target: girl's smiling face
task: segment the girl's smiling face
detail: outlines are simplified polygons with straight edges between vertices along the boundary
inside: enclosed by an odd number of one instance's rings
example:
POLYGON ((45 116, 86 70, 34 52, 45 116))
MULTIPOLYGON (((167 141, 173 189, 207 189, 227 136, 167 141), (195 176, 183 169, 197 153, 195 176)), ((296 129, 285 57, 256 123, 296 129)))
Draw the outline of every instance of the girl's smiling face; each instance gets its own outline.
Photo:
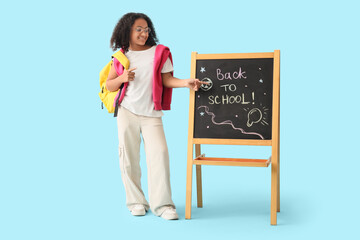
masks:
POLYGON ((145 45, 146 42, 150 33, 151 29, 148 28, 148 25, 145 19, 140 18, 136 20, 135 21, 131 29, 130 36, 130 41, 129 48, 132 50, 143 50, 148 48, 145 45))

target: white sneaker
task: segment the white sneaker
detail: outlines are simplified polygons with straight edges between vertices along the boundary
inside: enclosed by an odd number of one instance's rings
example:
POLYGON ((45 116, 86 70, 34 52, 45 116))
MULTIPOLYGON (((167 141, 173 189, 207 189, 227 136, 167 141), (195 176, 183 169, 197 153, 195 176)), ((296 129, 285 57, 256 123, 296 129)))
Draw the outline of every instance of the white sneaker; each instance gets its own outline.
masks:
POLYGON ((138 204, 134 206, 133 207, 131 211, 131 214, 134 216, 144 216, 146 214, 146 210, 144 206, 140 204, 138 204))
POLYGON ((177 214, 175 209, 171 207, 167 207, 164 211, 160 216, 165 219, 168 220, 177 220, 179 219, 178 214, 177 214))

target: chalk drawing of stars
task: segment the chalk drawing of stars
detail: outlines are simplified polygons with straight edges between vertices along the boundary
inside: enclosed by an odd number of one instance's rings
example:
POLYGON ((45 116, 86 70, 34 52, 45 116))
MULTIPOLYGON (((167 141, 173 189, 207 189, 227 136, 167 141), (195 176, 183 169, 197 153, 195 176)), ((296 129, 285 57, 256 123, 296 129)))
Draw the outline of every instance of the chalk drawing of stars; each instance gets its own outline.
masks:
POLYGON ((204 116, 205 113, 204 112, 200 112, 200 115, 203 116, 204 116))
POLYGON ((206 72, 205 67, 201 67, 200 73, 201 72, 202 73, 206 72))

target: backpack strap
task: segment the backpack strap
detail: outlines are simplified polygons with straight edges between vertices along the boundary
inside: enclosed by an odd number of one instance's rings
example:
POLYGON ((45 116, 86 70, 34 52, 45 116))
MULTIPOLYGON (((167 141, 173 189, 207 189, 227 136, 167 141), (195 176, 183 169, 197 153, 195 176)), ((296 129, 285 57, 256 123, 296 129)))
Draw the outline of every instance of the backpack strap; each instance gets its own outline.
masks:
MULTIPOLYGON (((124 54, 122 49, 112 55, 112 57, 117 59, 126 70, 129 69, 130 63, 128 59, 124 54)), ((121 96, 121 95, 119 92, 117 99, 115 99, 115 106, 114 117, 117 117, 118 107, 118 103, 121 96)), ((120 93, 122 89, 124 85, 124 84, 121 84, 120 89, 120 93)))
POLYGON ((123 66, 126 70, 129 68, 130 63, 129 61, 122 51, 123 50, 120 50, 118 51, 112 55, 112 57, 117 59, 123 66))

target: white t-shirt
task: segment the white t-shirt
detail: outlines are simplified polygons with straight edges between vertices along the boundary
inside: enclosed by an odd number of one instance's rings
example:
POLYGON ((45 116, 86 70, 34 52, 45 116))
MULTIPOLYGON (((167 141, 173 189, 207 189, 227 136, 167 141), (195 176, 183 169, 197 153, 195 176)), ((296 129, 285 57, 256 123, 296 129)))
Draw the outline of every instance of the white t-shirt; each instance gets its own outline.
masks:
MULTIPOLYGON (((163 111, 154 110, 154 105, 152 93, 153 79, 153 72, 155 52, 156 46, 152 46, 152 47, 146 50, 140 51, 134 51, 130 50, 124 54, 128 59, 130 63, 129 69, 136 67, 136 70, 132 71, 135 73, 135 77, 133 81, 130 81, 127 87, 124 98, 121 103, 121 106, 127 109, 133 113, 139 115, 151 117, 159 117, 163 116, 163 111)), ((168 58, 163 67, 161 73, 173 72, 173 67, 169 58, 168 58)))

